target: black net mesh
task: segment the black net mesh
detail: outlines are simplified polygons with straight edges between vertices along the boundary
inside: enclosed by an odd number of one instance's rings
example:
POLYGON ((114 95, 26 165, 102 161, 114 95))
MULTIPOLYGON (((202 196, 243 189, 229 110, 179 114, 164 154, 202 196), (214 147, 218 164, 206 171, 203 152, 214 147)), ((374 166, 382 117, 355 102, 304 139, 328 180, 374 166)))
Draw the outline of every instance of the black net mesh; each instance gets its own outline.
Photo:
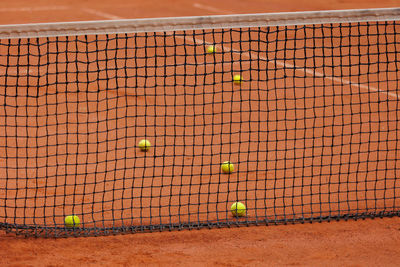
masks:
POLYGON ((396 22, 368 22, 362 23, 272 27, 58 37, 0 40, 0 228, 21 234, 43 236, 96 235, 160 230, 258 224, 269 224, 399 215, 400 134, 399 109, 400 25, 396 22), (230 207, 236 201, 242 202, 247 208, 244 216, 233 216, 230 207), (226 161, 234 163, 234 171, 229 174, 221 172, 221 164, 226 161), (143 139, 152 143, 149 151, 141 151, 136 144, 143 139), (81 223, 65 224, 65 217, 75 214, 81 223), (209 43, 215 46, 215 51, 207 51, 209 43), (239 78, 242 82, 234 82, 235 75, 239 78))

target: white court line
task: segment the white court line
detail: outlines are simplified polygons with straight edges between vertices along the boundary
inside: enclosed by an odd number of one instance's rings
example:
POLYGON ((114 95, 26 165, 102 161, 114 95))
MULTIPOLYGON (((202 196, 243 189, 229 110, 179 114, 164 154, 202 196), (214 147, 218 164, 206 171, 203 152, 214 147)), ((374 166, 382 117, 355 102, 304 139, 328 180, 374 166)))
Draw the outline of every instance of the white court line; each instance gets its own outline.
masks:
MULTIPOLYGON (((315 77, 320 77, 342 84, 346 84, 356 88, 363 89, 367 91, 370 91, 379 92, 388 96, 398 99, 400 99, 400 95, 376 88, 372 86, 369 86, 353 82, 349 80, 341 78, 330 76, 324 76, 323 73, 318 72, 310 69, 299 67, 296 66, 289 63, 285 63, 281 61, 275 60, 276 64, 280 66, 281 67, 287 67, 295 69, 293 70, 298 70, 311 75, 315 77)), ((262 59, 265 60, 267 59, 259 57, 262 59)))
MULTIPOLYGON (((246 56, 251 59, 253 57, 265 60, 269 63, 274 63, 279 66, 285 68, 292 69, 295 71, 300 71, 304 73, 309 74, 315 77, 322 77, 330 81, 348 85, 355 88, 362 89, 368 91, 378 92, 384 94, 388 96, 396 99, 400 99, 400 95, 395 93, 388 92, 374 87, 356 83, 346 79, 330 76, 326 76, 322 73, 314 70, 301 67, 288 63, 278 60, 273 60, 262 57, 260 57, 255 53, 244 52, 241 56, 246 56)), ((90 9, 90 13, 87 9, 82 9, 89 13, 104 17, 110 19, 124 19, 121 17, 117 16, 103 12, 97 12, 97 10, 90 9)), ((197 38, 182 37, 191 42, 194 40, 199 43, 204 45, 205 44, 213 44, 197 38)), ((231 49, 226 46, 222 46, 224 52, 228 52, 232 51, 236 52, 241 53, 239 50, 231 49)), ((225 12, 225 11, 215 8, 213 8, 215 12, 225 12)), ((176 37, 179 38, 179 36, 176 37)))
POLYGON ((102 17, 108 19, 115 19, 117 20, 122 19, 124 18, 115 15, 104 12, 89 8, 81 8, 81 10, 93 15, 95 15, 99 17, 102 17))
MULTIPOLYGON (((346 79, 330 76, 326 76, 322 73, 311 69, 304 68, 277 60, 268 60, 269 64, 271 62, 275 62, 275 64, 281 67, 293 69, 295 71, 301 71, 304 73, 309 74, 315 77, 322 77, 326 79, 331 81, 349 85, 356 88, 363 89, 369 91, 379 92, 388 96, 398 99, 400 99, 400 95, 395 93, 388 92, 374 87, 356 83, 346 79)), ((197 8, 204 9, 219 13, 232 13, 225 10, 220 9, 196 3, 193 6, 197 8)), ((250 59, 252 55, 259 58, 263 60, 267 60, 267 58, 259 57, 254 53, 245 52, 247 53, 241 55, 247 54, 250 59)), ((223 46, 225 51, 227 47, 223 46)), ((241 51, 232 50, 236 52, 240 52, 241 51)), ((229 47, 228 50, 229 53, 229 47)))
POLYGON ((205 10, 217 13, 221 13, 232 14, 232 12, 231 11, 227 11, 217 8, 212 7, 207 5, 205 5, 198 3, 194 3, 193 6, 194 7, 196 8, 205 10))
POLYGON ((30 7, 12 8, 0 8, 0 12, 28 12, 43 11, 62 10, 66 10, 70 8, 66 6, 43 6, 41 7, 30 7))
MULTIPOLYGON (((258 56, 256 53, 242 52, 238 50, 229 48, 225 46, 221 46, 224 52, 232 52, 230 51, 241 53, 241 55, 250 58, 256 58, 264 60, 270 63, 274 63, 279 66, 283 68, 287 68, 296 71, 300 71, 304 73, 312 75, 314 77, 319 77, 324 78, 328 80, 342 84, 346 84, 359 89, 363 89, 369 91, 379 92, 388 96, 398 99, 400 99, 400 95, 383 90, 374 87, 356 83, 346 79, 330 76, 326 76, 322 73, 314 70, 301 67, 288 63, 278 60, 273 60, 258 56)), ((212 43, 206 42, 202 40, 196 38, 195 40, 201 44, 213 45, 212 43)), ((193 38, 185 37, 186 41, 193 41, 193 38)))

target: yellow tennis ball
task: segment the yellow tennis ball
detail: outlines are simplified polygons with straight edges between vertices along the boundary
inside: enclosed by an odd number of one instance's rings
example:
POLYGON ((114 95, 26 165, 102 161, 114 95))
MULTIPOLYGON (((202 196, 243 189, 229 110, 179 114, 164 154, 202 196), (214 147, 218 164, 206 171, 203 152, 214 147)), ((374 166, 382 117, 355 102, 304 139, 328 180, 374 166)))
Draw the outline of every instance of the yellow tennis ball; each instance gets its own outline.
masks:
POLYGON ((211 54, 216 52, 216 47, 213 45, 209 45, 207 48, 206 52, 209 54, 211 54))
POLYGON ((234 83, 238 85, 239 84, 241 84, 242 80, 242 76, 237 74, 238 75, 234 75, 233 80, 234 83))
POLYGON ((222 163, 221 168, 222 172, 227 173, 232 173, 234 171, 234 167, 233 163, 230 162, 230 161, 226 161, 222 163))
POLYGON ((81 226, 80 225, 80 220, 78 216, 74 215, 70 215, 65 217, 65 226, 69 228, 73 228, 81 226))
POLYGON ((239 202, 236 202, 232 204, 231 208, 231 212, 233 216, 240 217, 244 216, 246 213, 246 207, 243 203, 239 202))
POLYGON ((151 146, 151 145, 150 141, 149 141, 145 139, 141 140, 138 144, 139 148, 143 151, 148 151, 151 146))

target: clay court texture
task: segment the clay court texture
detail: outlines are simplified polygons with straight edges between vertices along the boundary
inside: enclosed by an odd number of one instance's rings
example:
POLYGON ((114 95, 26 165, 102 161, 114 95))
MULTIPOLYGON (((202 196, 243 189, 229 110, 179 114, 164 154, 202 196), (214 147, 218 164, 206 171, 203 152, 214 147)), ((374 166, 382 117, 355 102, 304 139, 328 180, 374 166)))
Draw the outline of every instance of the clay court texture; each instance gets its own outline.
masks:
MULTIPOLYGON (((228 43, 231 51, 248 50, 259 32, 228 32, 216 31, 203 31, 201 36, 182 37, 178 31, 177 36, 139 34, 134 47, 140 47, 126 55, 137 58, 137 64, 147 64, 148 70, 134 69, 124 70, 129 77, 156 76, 159 50, 146 48, 161 44, 165 56, 160 58, 166 66, 159 78, 110 80, 107 73, 92 73, 88 64, 84 77, 72 77, 78 80, 92 80, 100 77, 99 82, 84 88, 89 93, 79 94, 79 83, 75 84, 77 93, 68 94, 62 85, 38 87, 34 101, 23 97, 9 103, 3 110, 7 114, 20 115, 1 131, 19 132, 24 137, 29 126, 35 128, 35 150, 28 148, 19 155, 13 148, 6 151, 9 156, 27 158, 35 152, 35 162, 24 161, 27 165, 36 166, 35 170, 19 171, 22 162, 8 160, 10 182, 1 186, 18 187, 16 176, 26 178, 26 195, 5 213, 14 213, 16 224, 61 224, 66 206, 71 208, 70 212, 85 215, 88 227, 101 220, 102 226, 173 224, 184 222, 233 220, 228 205, 236 200, 247 199, 248 216, 236 219, 246 225, 246 220, 264 217, 287 224, 240 227, 236 226, 208 229, 143 233, 112 236, 49 239, 0 234, 0 264, 14 266, 120 265, 220 265, 233 266, 252 265, 362 265, 395 266, 400 262, 400 221, 398 217, 378 219, 336 221, 290 224, 296 216, 325 218, 344 210, 361 213, 366 207, 380 209, 399 206, 396 186, 397 154, 389 149, 397 146, 398 93, 389 89, 397 87, 397 76, 388 70, 385 83, 378 82, 380 77, 374 76, 369 88, 347 84, 341 88, 351 93, 337 99, 332 79, 318 76, 323 70, 323 50, 318 56, 312 75, 305 71, 300 75, 284 68, 272 71, 265 61, 251 62, 251 54, 184 56, 201 54, 202 46, 171 46, 175 44, 197 43, 223 43, 224 38, 243 41, 228 43), (141 136, 151 137, 152 149, 137 158, 136 144, 141 136), (251 88, 261 86, 252 79, 266 81, 266 85, 277 89, 273 92, 255 96, 251 88), (309 112, 324 113, 325 121, 308 120, 312 113, 296 114, 298 106, 313 107, 309 112), (235 172, 229 175, 219 174, 219 164, 227 160, 235 162, 235 172), (228 82, 234 72, 241 72, 244 82, 239 86, 228 82), (259 142, 260 135, 267 128, 269 140, 261 147, 251 145, 259 142), (322 145, 331 146, 331 154, 349 155, 346 159, 326 156, 322 145), (104 194, 94 194, 99 175, 104 181, 104 194), (67 183, 70 176, 79 181, 85 181, 85 188, 67 183), (187 62, 204 62, 204 69, 192 68, 187 62), (383 136, 378 132, 372 136, 368 133, 376 126, 382 127, 383 136), (374 174, 368 172, 368 161, 376 161, 374 174), (225 81, 217 92, 213 84, 214 80, 225 81), (197 90, 198 79, 202 79, 201 93, 187 90, 197 90), (317 174, 322 183, 313 184, 312 176, 317 174), (274 210, 275 219, 267 217, 266 210, 274 210), (24 113, 17 113, 16 106, 25 106, 24 113), (47 104, 40 108, 28 108, 41 102, 47 104), (29 210, 27 206, 55 207, 29 210), (126 130, 134 126, 135 133, 128 136, 126 130), (383 140, 387 147, 381 147, 374 140, 383 140), (328 164, 343 159, 349 164, 328 164), (36 117, 35 121, 26 121, 27 114, 36 117), (357 158, 350 158, 354 149, 358 149, 357 158), (266 188, 262 197, 255 188, 266 188), (69 154, 77 156, 54 157, 50 155, 69 154), (241 62, 229 64, 210 64, 213 62, 241 62), (346 146, 335 147, 335 143, 350 143, 346 146), (347 140, 354 131, 359 133, 351 140, 347 140), (54 146, 64 142, 78 145, 54 146), (274 178, 258 180, 257 175, 274 178), (327 135, 332 144, 323 144, 327 135), (96 148, 96 158, 88 158, 96 148), (257 112, 251 112, 253 105, 258 105, 257 112), (299 133, 304 142, 296 143, 299 133), (127 211, 123 207, 142 207, 127 211), (56 185, 66 185, 60 192, 56 185), (126 88, 136 87, 134 94, 126 88), (65 168, 48 168, 65 164, 65 168), (175 103, 175 109, 168 108, 170 103, 175 103), (264 75, 254 69, 265 69, 264 75), (109 88, 98 94, 98 88, 109 88), (121 152, 119 147, 132 147, 121 152), (81 141, 79 133, 87 133, 81 141), (285 76, 298 77, 287 81, 285 76), (387 89, 383 94, 377 88, 387 89), (332 126, 323 129, 323 123, 332 126), (209 134, 218 133, 217 139, 209 134), (298 177, 310 178, 299 181, 298 177)), ((394 7, 395 1, 200 1, 121 1, 11 1, 0 8, 0 24, 8 24, 234 14, 340 9, 394 7)), ((87 52, 106 48, 110 51, 96 57, 92 53, 64 55, 51 59, 51 50, 70 50, 66 41, 58 45, 51 43, 42 51, 31 47, 33 53, 50 52, 49 62, 84 58, 95 67, 104 66, 118 69, 127 62, 115 59, 118 54, 114 48, 125 45, 133 47, 133 39, 116 39, 112 37, 101 47, 84 46, 87 52)), ((294 41, 283 46, 279 42, 261 45, 265 51, 274 50, 276 54, 257 54, 260 58, 292 57, 298 43, 294 41)), ((39 83, 62 83, 69 78, 55 74, 64 71, 43 67, 24 70, 33 76, 48 72, 48 80, 32 81, 39 83)), ((16 88, 15 95, 27 95, 32 82, 27 78, 26 85, 16 88)), ((372 72, 362 67, 353 71, 350 66, 342 75, 372 72)), ((389 25, 373 27, 371 34, 384 30, 393 33, 389 25)), ((8 139, 8 146, 12 148, 28 140, 8 139)), ((67 70, 73 74, 82 67, 79 63, 67 70)), ((313 30, 316 37, 321 35, 317 29, 304 29, 303 34, 313 30)), ((12 74, 22 70, 17 67, 6 70, 12 74)), ((280 35, 275 32, 260 32, 265 35, 280 35)), ((365 76, 361 75, 357 84, 363 84, 365 76)), ((20 53, 15 47, 6 52, 20 53)), ((9 76, 7 84, 16 82, 9 76)), ((348 67, 353 62, 340 62, 348 67)), ((396 39, 390 33, 387 40, 396 39)), ((361 51, 373 54, 379 51, 361 51)))

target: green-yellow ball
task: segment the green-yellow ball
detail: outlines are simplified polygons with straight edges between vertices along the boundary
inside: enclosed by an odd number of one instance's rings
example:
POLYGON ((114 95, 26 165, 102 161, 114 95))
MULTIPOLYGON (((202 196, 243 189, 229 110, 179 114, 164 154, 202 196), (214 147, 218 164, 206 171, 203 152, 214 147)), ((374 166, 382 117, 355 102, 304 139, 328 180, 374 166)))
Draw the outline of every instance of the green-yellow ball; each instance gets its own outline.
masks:
POLYGON ((222 172, 225 173, 232 173, 234 170, 234 164, 229 161, 226 161, 222 163, 221 168, 222 172))
POLYGON ((141 151, 148 151, 150 149, 151 145, 150 141, 149 141, 145 139, 141 140, 138 144, 138 145, 141 151))
POLYGON ((209 54, 215 53, 216 51, 216 47, 214 45, 210 45, 208 46, 207 47, 206 53, 207 52, 209 54))
POLYGON ((239 202, 234 202, 231 207, 231 211, 232 215, 236 217, 240 217, 245 216, 246 212, 246 207, 243 203, 239 202))
POLYGON ((242 76, 238 74, 236 75, 234 75, 233 80, 234 84, 238 84, 237 85, 241 84, 242 80, 242 76))
POLYGON ((65 217, 65 226, 69 228, 75 228, 80 226, 80 220, 78 216, 74 215, 70 215, 65 217))

